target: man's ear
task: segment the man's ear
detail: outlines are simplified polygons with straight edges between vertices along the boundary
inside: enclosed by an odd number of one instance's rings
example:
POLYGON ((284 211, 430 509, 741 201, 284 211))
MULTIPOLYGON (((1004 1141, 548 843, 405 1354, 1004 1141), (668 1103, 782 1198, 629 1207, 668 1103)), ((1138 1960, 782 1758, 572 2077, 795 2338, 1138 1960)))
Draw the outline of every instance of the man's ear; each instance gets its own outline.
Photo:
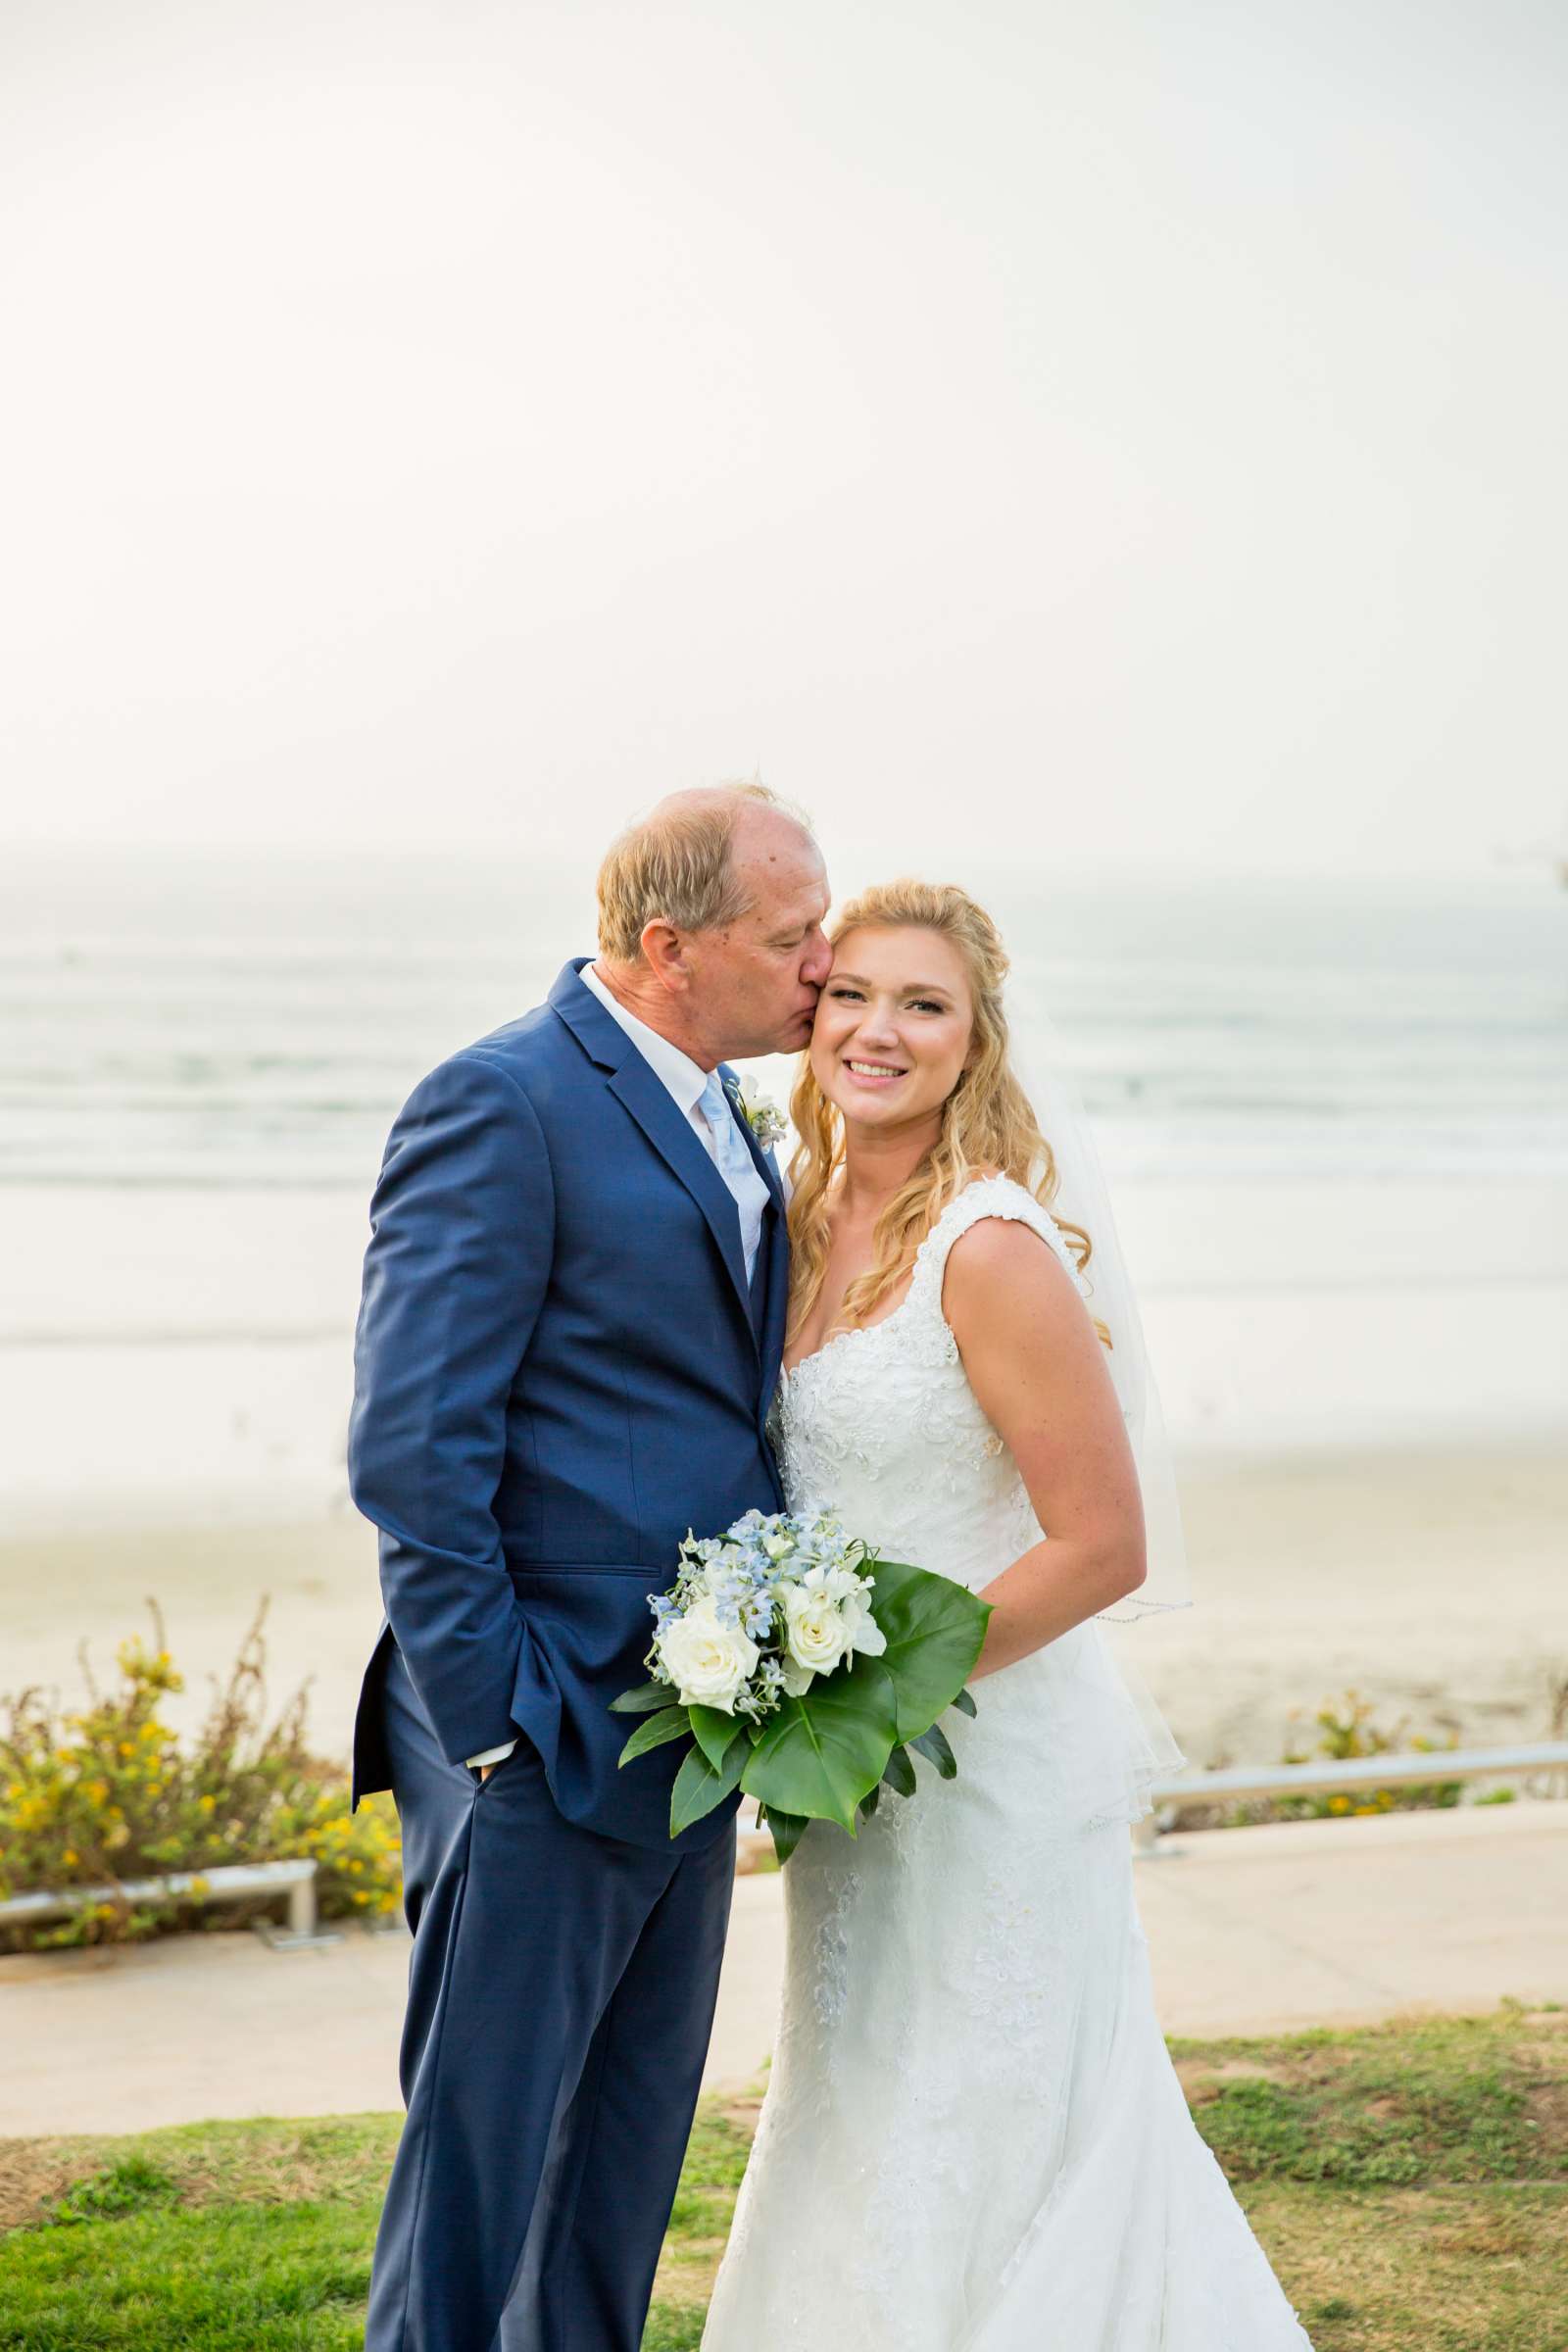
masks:
POLYGON ((643 956, 657 980, 672 995, 682 995, 690 988, 691 974, 684 936, 667 922, 656 919, 645 926, 640 938, 643 956))

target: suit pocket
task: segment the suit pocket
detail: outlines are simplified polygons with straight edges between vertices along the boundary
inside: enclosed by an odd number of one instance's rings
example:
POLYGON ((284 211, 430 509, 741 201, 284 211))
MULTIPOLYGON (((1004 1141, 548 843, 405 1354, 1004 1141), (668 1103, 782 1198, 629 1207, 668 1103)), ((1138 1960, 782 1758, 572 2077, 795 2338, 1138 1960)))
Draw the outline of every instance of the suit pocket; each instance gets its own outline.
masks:
POLYGON ((511 1752, 496 1763, 486 1775, 480 1767, 467 1767, 476 1796, 488 1789, 503 1777, 512 1777, 519 1771, 526 1773, 530 1758, 535 1765, 540 1761, 539 1752, 525 1734, 519 1733, 511 1752))

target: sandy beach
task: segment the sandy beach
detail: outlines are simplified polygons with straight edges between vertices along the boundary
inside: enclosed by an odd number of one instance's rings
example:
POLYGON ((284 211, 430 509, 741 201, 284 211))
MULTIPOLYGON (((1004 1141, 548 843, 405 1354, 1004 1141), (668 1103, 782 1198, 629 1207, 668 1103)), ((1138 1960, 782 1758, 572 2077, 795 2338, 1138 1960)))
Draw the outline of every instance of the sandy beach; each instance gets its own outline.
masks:
MULTIPOLYGON (((1343 1449, 1189 1462, 1181 1486, 1199 1603, 1190 1613, 1113 1636, 1146 1681, 1195 1764, 1277 1759, 1291 1732, 1290 1714, 1355 1688, 1416 1732, 1456 1730, 1466 1740, 1494 1741, 1548 1734, 1553 1690, 1568 1681, 1568 1613, 1559 1602, 1562 1530, 1568 1519, 1568 1459, 1544 1446, 1461 1450, 1343 1449)), ((26 1537, 0 1544, 0 1575, 8 1620, 0 1691, 44 1682, 72 1697, 82 1689, 75 1651, 84 1633, 100 1679, 112 1671, 115 1641, 147 1625, 144 1597, 159 1601, 174 1656, 189 1680, 177 1715, 187 1722, 205 1703, 208 1676, 224 1670, 261 1596, 269 1596, 269 1683, 274 1705, 310 1677, 313 1741, 324 1755, 346 1755, 358 1678, 378 1623, 373 1533, 350 1509, 296 1524, 82 1531, 26 1537)))

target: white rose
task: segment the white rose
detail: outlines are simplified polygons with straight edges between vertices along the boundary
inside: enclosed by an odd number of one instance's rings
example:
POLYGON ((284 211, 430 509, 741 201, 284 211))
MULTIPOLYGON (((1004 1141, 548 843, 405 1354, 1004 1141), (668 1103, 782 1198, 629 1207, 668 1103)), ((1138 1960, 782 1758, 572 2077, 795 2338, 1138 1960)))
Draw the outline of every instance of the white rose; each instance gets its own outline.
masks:
POLYGON ((703 1704, 733 1715, 736 1699, 759 1665, 760 1649, 740 1626, 722 1626, 711 1596, 700 1597, 681 1617, 671 1620, 658 1636, 656 1645, 662 1666, 677 1687, 680 1704, 703 1704))
POLYGON ((786 1584, 778 1591, 785 1617, 785 1648, 796 1665, 821 1674, 833 1670, 849 1647, 845 1624, 835 1599, 819 1586, 786 1584))

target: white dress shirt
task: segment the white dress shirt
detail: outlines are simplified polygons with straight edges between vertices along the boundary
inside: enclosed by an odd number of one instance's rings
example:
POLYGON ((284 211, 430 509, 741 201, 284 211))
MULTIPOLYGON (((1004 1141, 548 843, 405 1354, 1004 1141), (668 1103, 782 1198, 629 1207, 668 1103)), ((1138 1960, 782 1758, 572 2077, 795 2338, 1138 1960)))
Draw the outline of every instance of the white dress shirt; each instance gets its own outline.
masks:
MULTIPOLYGON (((769 1192, 749 1153, 724 1152, 700 1103, 710 1075, 677 1047, 622 1005, 606 985, 592 962, 582 967, 579 978, 634 1043, 697 1135, 736 1201, 747 1279, 752 1280, 769 1192)), ((514 1740, 466 1759, 470 1768, 500 1761, 512 1753, 516 1743, 514 1740)))

